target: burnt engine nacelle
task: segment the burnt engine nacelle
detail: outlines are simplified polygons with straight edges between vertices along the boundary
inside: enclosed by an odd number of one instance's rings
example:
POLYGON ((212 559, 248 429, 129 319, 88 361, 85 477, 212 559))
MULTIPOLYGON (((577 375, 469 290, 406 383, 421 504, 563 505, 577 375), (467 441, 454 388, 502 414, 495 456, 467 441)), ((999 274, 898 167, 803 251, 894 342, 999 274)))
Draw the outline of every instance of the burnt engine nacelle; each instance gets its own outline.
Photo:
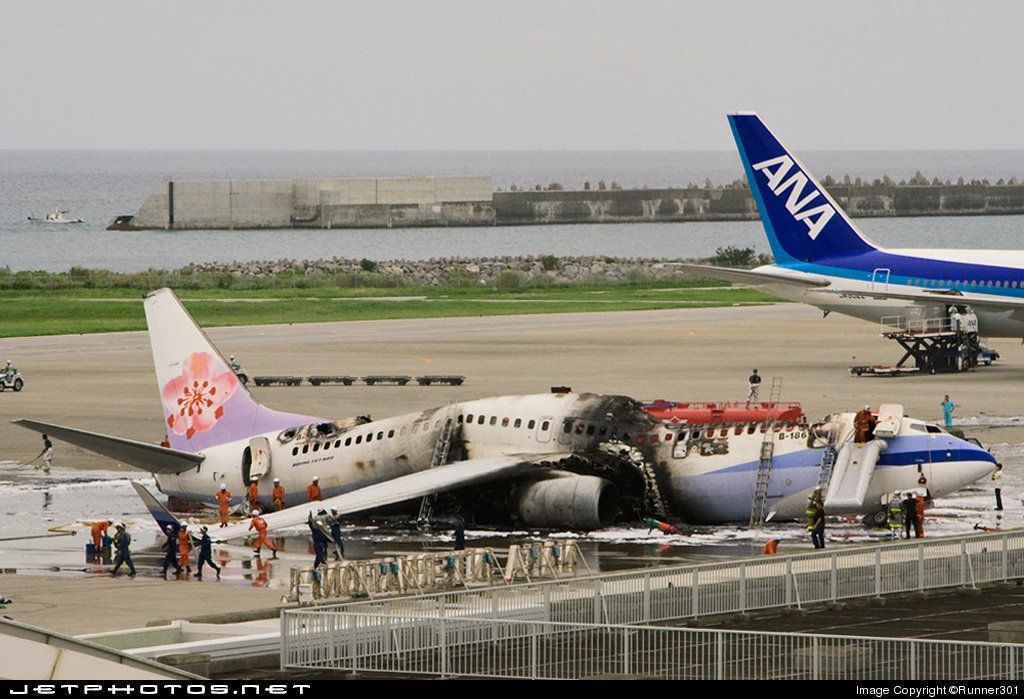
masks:
POLYGON ((618 513, 617 491, 612 482, 600 477, 562 472, 553 472, 554 477, 536 481, 521 487, 516 497, 515 507, 523 523, 529 526, 547 528, 561 528, 587 530, 598 529, 612 524, 618 513))

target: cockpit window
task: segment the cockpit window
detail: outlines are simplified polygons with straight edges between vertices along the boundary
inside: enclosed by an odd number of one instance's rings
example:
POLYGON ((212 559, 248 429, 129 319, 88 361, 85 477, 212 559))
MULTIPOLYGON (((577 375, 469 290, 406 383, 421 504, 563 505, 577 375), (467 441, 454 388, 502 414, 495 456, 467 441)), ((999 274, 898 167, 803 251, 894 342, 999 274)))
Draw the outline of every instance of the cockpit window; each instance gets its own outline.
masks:
POLYGON ((936 425, 932 425, 928 424, 927 429, 928 433, 932 434, 937 433, 941 433, 944 431, 936 425))

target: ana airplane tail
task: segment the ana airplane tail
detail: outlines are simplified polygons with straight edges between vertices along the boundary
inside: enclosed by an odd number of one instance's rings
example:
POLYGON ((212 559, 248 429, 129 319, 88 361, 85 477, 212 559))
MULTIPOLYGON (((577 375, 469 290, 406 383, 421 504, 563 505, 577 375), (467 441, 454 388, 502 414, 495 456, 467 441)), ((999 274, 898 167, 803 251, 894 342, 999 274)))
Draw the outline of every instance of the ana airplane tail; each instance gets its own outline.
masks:
POLYGON ((149 293, 144 303, 153 357, 164 414, 167 438, 172 449, 193 452, 212 446, 269 432, 315 422, 319 418, 271 410, 260 404, 234 374, 227 362, 170 289, 165 288, 149 293))
POLYGON ((839 259, 876 251, 878 247, 859 231, 829 194, 795 156, 780 142, 755 113, 737 113, 728 118, 776 263, 782 265, 813 262, 838 263, 839 259))

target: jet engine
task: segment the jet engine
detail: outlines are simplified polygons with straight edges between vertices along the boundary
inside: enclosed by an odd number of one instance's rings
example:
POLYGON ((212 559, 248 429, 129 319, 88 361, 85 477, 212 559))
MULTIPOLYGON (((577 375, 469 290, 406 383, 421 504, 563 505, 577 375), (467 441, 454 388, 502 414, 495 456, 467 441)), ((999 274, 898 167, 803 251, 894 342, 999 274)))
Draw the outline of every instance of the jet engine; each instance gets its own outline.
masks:
POLYGON ((612 524, 618 513, 618 495, 613 482, 600 477, 555 471, 553 477, 528 483, 519 489, 515 498, 515 508, 521 520, 528 526, 547 528, 560 528, 586 530, 598 529, 612 524))

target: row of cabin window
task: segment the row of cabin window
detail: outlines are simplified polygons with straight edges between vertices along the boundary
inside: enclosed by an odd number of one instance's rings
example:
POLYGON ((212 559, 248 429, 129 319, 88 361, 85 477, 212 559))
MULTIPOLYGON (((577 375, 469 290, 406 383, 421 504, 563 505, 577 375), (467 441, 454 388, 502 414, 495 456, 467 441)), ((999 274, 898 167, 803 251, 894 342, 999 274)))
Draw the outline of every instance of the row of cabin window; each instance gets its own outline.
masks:
MULTIPOLYGON (((323 443, 317 442, 303 445, 301 450, 304 455, 311 450, 315 452, 332 448, 332 442, 329 440, 323 443)), ((348 437, 343 440, 339 439, 333 441, 333 448, 340 448, 343 444, 346 448, 352 444, 361 444, 364 440, 364 435, 358 435, 354 437, 348 437)), ((411 433, 426 432, 430 430, 430 422, 426 423, 413 423, 411 433)), ((365 436, 365 441, 370 444, 375 438, 373 431, 365 436)), ((386 438, 393 438, 396 434, 395 429, 389 429, 386 434, 386 438)), ((385 431, 377 431, 376 440, 383 440, 385 436, 385 431)), ((398 432, 400 436, 405 435, 407 431, 407 426, 402 426, 398 432)), ((300 447, 296 446, 292 451, 293 456, 298 455, 300 447)), ((434 430, 440 429, 440 421, 435 421, 434 430)))
MULTIPOLYGON (((492 426, 498 426, 498 416, 491 416, 468 414, 464 416, 460 414, 457 417, 458 424, 473 424, 475 419, 477 425, 483 425, 488 424, 492 426)), ((520 417, 513 420, 508 417, 502 417, 500 424, 503 427, 508 427, 519 428, 523 426, 523 421, 520 417)), ((540 431, 546 431, 550 429, 550 421, 544 420, 541 424, 540 431)), ((534 429, 536 425, 536 421, 531 419, 526 422, 526 428, 530 430, 534 429)))
MULTIPOLYGON (((975 281, 934 280, 918 279, 910 279, 908 284, 912 286, 927 287, 944 287, 957 288, 980 287, 989 287, 1018 288, 1018 281, 994 281, 990 280, 981 282, 975 281)), ((1024 284, 1019 285, 1024 289, 1024 284)))
MULTIPOLYGON (((692 438, 697 439, 701 437, 708 438, 721 437, 727 437, 732 430, 734 435, 740 435, 744 433, 753 434, 759 431, 763 433, 768 432, 768 425, 752 423, 745 425, 735 425, 731 429, 727 427, 704 429, 681 430, 674 434, 676 441, 686 441, 692 438)), ((638 435, 636 439, 637 443, 649 442, 654 443, 659 441, 672 442, 674 433, 665 433, 661 438, 657 433, 648 435, 638 435)), ((793 431, 795 425, 773 425, 772 432, 793 431)), ((628 441, 628 435, 624 435, 624 441, 628 441)))
MULTIPOLYGON (((496 416, 487 417, 483 415, 466 414, 465 418, 461 414, 456 418, 459 424, 471 424, 475 417, 479 426, 489 422, 491 426, 498 425, 496 416)), ((327 450, 332 447, 332 442, 328 440, 323 443, 317 442, 303 445, 301 450, 304 455, 311 450, 315 453, 321 449, 327 450)), ((501 422, 501 427, 508 427, 511 423, 513 427, 520 428, 524 421, 520 418, 515 418, 514 422, 505 416, 501 422)), ((350 446, 353 442, 360 445, 363 441, 363 435, 359 435, 354 438, 349 436, 344 441, 344 446, 350 446)), ((550 421, 544 420, 541 424, 541 430, 546 431, 550 429, 550 421)), ((527 422, 527 429, 533 430, 536 425, 536 421, 532 419, 527 422)), ((412 433, 419 432, 421 423, 414 423, 412 427, 412 433)), ((338 448, 342 447, 342 440, 338 439, 333 442, 333 447, 338 448)), ((374 435, 371 431, 364 440, 368 443, 373 441, 374 435)), ((405 436, 407 426, 402 426, 399 431, 399 436, 405 436)), ((392 429, 387 431, 387 438, 393 438, 396 430, 392 429)), ((379 440, 384 439, 384 431, 379 431, 375 437, 379 440)), ((298 455, 300 447, 296 446, 292 451, 293 456, 298 455)), ((423 427, 423 432, 427 432, 431 425, 427 422, 423 427)), ((440 429, 440 421, 435 421, 434 429, 440 429)))

